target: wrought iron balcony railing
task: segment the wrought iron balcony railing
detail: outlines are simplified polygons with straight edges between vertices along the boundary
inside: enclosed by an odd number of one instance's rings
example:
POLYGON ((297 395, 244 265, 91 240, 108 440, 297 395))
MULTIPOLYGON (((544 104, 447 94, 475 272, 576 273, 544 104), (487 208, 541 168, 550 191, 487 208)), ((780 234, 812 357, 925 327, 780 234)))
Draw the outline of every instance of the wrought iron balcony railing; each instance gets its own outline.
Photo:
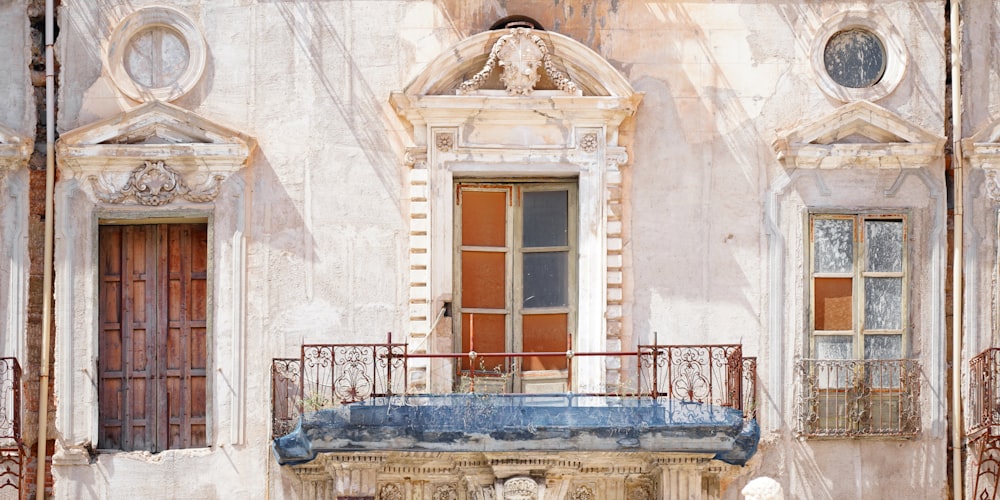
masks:
POLYGON ((985 350, 974 357, 970 360, 969 397, 969 435, 975 434, 986 429, 991 429, 991 434, 997 435, 1000 430, 992 428, 1000 426, 1000 348, 993 347, 985 350))
POLYGON ((279 358, 272 361, 272 429, 275 436, 284 435, 293 429, 302 413, 373 398, 417 394, 408 384, 408 367, 411 360, 422 358, 446 361, 453 376, 448 387, 450 392, 508 393, 538 392, 538 388, 559 387, 568 394, 573 388, 573 364, 583 358, 601 358, 618 366, 632 377, 603 392, 573 393, 577 395, 637 398, 664 398, 685 402, 707 404, 741 410, 746 418, 756 418, 756 358, 743 358, 741 345, 644 345, 631 352, 442 353, 428 354, 409 354, 406 344, 392 343, 391 338, 384 344, 347 344, 303 345, 299 358, 279 358), (559 367, 553 370, 530 370, 532 366, 559 367), (539 385, 528 385, 543 380, 539 385))
POLYGON ((8 488, 23 492, 24 447, 21 437, 21 370, 17 359, 12 357, 1 357, 0 362, 0 492, 8 488))
POLYGON ((920 367, 918 361, 910 359, 888 360, 828 360, 804 359, 795 363, 800 386, 796 403, 799 434, 810 436, 914 436, 920 431, 919 391, 920 387, 920 367))

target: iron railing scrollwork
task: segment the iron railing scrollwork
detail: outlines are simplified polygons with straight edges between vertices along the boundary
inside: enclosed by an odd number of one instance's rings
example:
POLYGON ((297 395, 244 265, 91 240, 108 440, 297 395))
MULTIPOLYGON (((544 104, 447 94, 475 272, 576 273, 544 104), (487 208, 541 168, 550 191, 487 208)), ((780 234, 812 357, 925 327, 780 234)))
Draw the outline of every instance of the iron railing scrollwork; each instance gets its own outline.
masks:
POLYGON ((19 496, 23 494, 23 483, 25 468, 25 451, 21 435, 21 369, 16 358, 3 356, 0 360, 0 491, 10 488, 18 491, 19 496))
POLYGON ((799 384, 799 393, 796 399, 796 414, 799 433, 806 436, 914 436, 920 431, 919 391, 920 387, 920 367, 918 361, 911 359, 885 360, 828 360, 804 359, 798 361, 795 367, 799 384))
POLYGON ((985 350, 971 359, 969 369, 969 410, 967 414, 969 433, 969 452, 975 459, 975 480, 972 491, 972 498, 986 500, 998 498, 1000 487, 1000 348, 993 347, 985 350))
POLYGON ((520 371, 498 375, 492 372, 482 374, 468 383, 462 383, 463 378, 470 377, 469 370, 462 370, 463 361, 473 362, 477 356, 502 360, 502 366, 522 368, 524 357, 561 357, 565 360, 566 387, 572 387, 573 360, 588 357, 601 357, 618 365, 625 360, 635 360, 630 372, 637 376, 604 392, 575 395, 665 399, 683 404, 672 406, 672 412, 691 412, 692 418, 707 407, 711 418, 724 418, 725 412, 715 412, 714 407, 741 410, 746 418, 756 418, 756 358, 743 358, 741 345, 644 345, 631 352, 435 353, 408 353, 406 345, 392 343, 391 335, 385 344, 310 344, 302 346, 299 358, 279 358, 272 360, 272 432, 275 437, 286 434, 294 429, 300 415, 329 407, 408 393, 407 369, 409 358, 451 359, 458 378, 452 389, 458 392, 496 392, 498 381, 523 375, 520 371))

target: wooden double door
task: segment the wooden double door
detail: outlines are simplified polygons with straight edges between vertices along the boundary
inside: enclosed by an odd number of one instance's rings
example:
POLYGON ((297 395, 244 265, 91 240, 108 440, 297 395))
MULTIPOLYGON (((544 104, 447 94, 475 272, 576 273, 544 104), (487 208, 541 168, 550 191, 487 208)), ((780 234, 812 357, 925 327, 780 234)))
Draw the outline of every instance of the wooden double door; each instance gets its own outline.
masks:
POLYGON ((99 228, 99 356, 98 362, 99 448, 107 449, 159 451, 169 449, 206 446, 207 297, 208 281, 207 223, 179 224, 104 225, 99 228))

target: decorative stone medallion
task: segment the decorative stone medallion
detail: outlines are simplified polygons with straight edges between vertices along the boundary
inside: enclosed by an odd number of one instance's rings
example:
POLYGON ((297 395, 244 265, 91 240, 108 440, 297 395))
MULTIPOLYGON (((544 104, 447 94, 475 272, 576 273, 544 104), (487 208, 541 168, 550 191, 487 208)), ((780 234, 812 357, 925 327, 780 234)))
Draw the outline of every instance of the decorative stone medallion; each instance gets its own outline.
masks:
POLYGON ((403 500, 403 494, 402 490, 400 486, 394 483, 384 484, 379 493, 378 500, 403 500))
POLYGON ((526 96, 531 94, 540 78, 539 68, 541 67, 559 90, 574 95, 582 94, 576 84, 569 79, 567 75, 556 68, 545 42, 532 28, 517 27, 509 29, 509 34, 500 37, 494 44, 483 69, 460 85, 458 90, 459 94, 469 94, 479 89, 487 80, 495 67, 499 65, 504 72, 500 78, 506 88, 507 94, 514 96, 520 95, 526 96))
POLYGON ((574 492, 571 497, 571 500, 595 500, 595 497, 593 491, 590 487, 586 486, 578 486, 574 492))
POLYGON ((432 500, 459 500, 458 492, 455 486, 448 484, 438 486, 432 496, 432 500))
POLYGON ((113 32, 108 44, 107 64, 112 81, 121 92, 134 100, 143 101, 155 100, 172 101, 189 92, 200 80, 206 65, 207 57, 206 45, 202 33, 188 16, 175 9, 164 7, 150 7, 137 10, 122 20, 113 32))
POLYGON ((504 484, 504 500, 536 500, 538 493, 538 485, 536 481, 530 478, 524 477, 516 477, 507 480, 504 484))

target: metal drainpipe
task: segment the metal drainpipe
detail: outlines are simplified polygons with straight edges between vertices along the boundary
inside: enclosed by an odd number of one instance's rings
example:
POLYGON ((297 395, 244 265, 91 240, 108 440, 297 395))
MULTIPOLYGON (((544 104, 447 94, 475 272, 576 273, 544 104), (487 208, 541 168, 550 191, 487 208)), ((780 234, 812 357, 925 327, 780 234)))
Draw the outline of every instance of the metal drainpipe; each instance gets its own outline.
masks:
POLYGON ((954 212, 953 239, 954 251, 953 274, 952 377, 952 454, 953 496, 954 500, 961 500, 964 480, 962 457, 962 444, 964 424, 962 417, 962 340, 963 330, 964 220, 964 182, 963 155, 961 145, 962 133, 962 96, 961 63, 963 56, 960 26, 960 0, 951 0, 950 9, 951 66, 952 92, 952 161, 954 181, 954 212))
POLYGON ((46 176, 43 272, 43 289, 42 293, 43 305, 41 361, 39 372, 39 404, 37 454, 36 498, 42 500, 45 496, 48 400, 51 320, 52 316, 53 232, 53 197, 55 172, 54 165, 55 106, 54 95, 54 21, 53 0, 45 0, 45 55, 46 105, 46 176))

